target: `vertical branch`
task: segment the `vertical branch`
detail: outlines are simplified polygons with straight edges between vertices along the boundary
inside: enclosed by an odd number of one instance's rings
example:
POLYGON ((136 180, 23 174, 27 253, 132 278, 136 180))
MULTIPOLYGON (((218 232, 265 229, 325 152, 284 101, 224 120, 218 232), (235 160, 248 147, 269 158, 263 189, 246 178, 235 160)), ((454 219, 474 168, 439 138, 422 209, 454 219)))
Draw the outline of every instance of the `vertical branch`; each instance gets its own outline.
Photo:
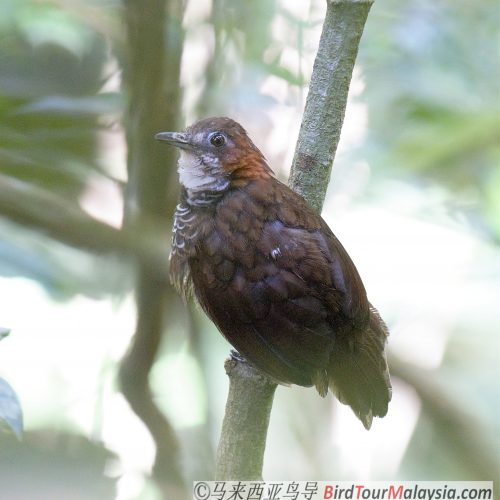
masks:
POLYGON ((225 362, 225 368, 230 380, 230 386, 222 429, 217 453, 216 472, 215 480, 262 480, 263 461, 268 427, 276 385, 265 375, 234 355, 225 362))
POLYGON ((321 212, 330 176, 333 161, 339 141, 346 107, 349 88, 359 44, 367 17, 373 0, 327 0, 327 10, 314 67, 305 108, 291 170, 289 186, 304 197, 317 212, 321 212))
MULTIPOLYGON (((129 179, 127 187, 127 200, 125 226, 135 222, 138 227, 164 227, 167 232, 177 196, 177 189, 174 152, 161 149, 153 140, 155 133, 165 128, 176 130, 180 106, 179 74, 182 43, 182 22, 183 4, 182 0, 146 0, 141 2, 124 0, 127 37, 127 54, 124 65, 124 87, 128 95, 129 107, 126 122, 128 153, 127 164, 129 179)), ((120 368, 120 380, 123 393, 134 411, 145 424, 153 437, 156 447, 156 455, 153 473, 166 498, 186 498, 179 458, 179 447, 175 433, 165 416, 154 403, 149 385, 149 374, 157 354, 170 304, 172 291, 154 268, 143 262, 138 262, 137 269, 136 300, 137 304, 137 322, 135 335, 120 368)))
MULTIPOLYGON (((339 139, 347 102, 348 92, 361 35, 373 0, 327 0, 327 10, 317 55, 314 65, 307 99, 289 182, 291 188, 300 193, 317 212, 321 211, 335 153, 339 139)), ((234 359, 225 363, 230 381, 229 393, 217 457, 216 473, 217 479, 261 479, 266 437, 275 389, 275 384, 240 360, 234 359)))

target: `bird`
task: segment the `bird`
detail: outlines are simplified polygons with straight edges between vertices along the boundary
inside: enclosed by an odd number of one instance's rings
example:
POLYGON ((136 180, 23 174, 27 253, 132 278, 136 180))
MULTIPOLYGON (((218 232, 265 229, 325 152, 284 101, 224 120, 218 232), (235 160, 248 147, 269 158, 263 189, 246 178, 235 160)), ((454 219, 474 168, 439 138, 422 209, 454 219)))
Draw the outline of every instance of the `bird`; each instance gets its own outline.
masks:
POLYGON ((193 296, 226 339, 243 358, 278 384, 314 387, 323 398, 330 391, 343 403, 351 407, 366 429, 370 429, 373 418, 386 416, 392 391, 385 351, 389 330, 378 312, 368 300, 364 285, 351 258, 321 216, 311 209, 302 197, 277 179, 263 155, 240 124, 228 117, 209 117, 196 122, 181 132, 159 132, 155 138, 179 149, 177 168, 181 191, 173 222, 170 267, 170 281, 185 300, 193 296))

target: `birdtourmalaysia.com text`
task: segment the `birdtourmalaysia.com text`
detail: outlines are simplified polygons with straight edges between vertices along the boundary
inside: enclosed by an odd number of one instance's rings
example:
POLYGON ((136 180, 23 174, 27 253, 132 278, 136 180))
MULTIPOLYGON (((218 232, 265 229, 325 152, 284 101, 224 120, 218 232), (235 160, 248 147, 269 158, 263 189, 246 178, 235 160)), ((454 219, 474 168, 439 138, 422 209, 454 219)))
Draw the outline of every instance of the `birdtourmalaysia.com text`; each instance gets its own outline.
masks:
POLYGON ((426 481, 380 482, 347 482, 303 481, 195 481, 193 485, 193 500, 349 500, 493 500, 493 482, 483 481, 426 481))

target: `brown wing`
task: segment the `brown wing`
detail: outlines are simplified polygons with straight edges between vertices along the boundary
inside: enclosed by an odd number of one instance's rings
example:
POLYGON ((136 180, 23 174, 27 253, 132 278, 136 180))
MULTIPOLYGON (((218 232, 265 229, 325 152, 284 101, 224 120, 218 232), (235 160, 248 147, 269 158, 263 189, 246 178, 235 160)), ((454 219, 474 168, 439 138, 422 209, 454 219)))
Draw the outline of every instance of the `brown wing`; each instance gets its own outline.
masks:
POLYGON ((252 363, 281 382, 308 385, 315 383, 318 372, 325 372, 337 336, 346 335, 353 329, 368 321, 369 308, 364 289, 354 266, 343 248, 320 218, 306 207, 304 202, 279 182, 257 182, 229 194, 218 204, 214 227, 199 245, 196 257, 190 259, 191 274, 196 295, 201 305, 231 344, 252 363))

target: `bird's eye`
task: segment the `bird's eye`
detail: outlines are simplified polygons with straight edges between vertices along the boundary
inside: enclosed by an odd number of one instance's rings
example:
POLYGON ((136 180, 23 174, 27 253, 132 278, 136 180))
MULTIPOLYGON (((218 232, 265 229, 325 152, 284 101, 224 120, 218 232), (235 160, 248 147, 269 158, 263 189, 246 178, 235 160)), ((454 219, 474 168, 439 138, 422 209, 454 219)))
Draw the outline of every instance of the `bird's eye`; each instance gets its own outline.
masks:
POLYGON ((218 133, 214 133, 210 138, 210 143, 216 147, 220 147, 224 145, 226 141, 224 136, 222 134, 218 133))

